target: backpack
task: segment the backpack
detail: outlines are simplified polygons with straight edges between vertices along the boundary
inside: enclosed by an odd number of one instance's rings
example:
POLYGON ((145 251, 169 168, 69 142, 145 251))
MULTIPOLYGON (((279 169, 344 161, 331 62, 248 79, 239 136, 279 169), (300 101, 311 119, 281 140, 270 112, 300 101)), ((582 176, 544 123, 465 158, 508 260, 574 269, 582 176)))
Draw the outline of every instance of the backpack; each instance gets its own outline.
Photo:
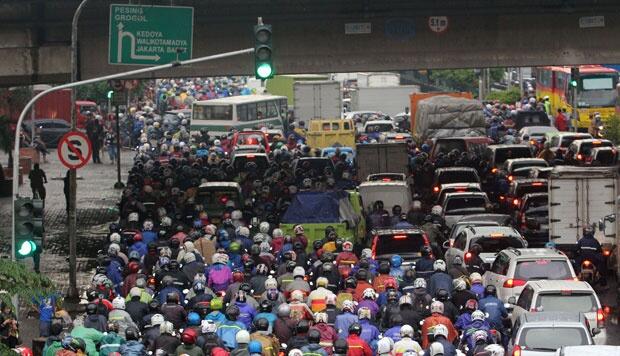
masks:
POLYGON ((432 300, 431 296, 428 294, 421 295, 417 294, 413 294, 412 302, 413 308, 413 310, 418 311, 426 311, 430 310, 430 307, 432 300))
POLYGON ((229 270, 223 266, 219 268, 212 268, 210 271, 209 276, 212 281, 214 285, 222 286, 223 285, 227 285, 227 284, 229 280, 229 270))

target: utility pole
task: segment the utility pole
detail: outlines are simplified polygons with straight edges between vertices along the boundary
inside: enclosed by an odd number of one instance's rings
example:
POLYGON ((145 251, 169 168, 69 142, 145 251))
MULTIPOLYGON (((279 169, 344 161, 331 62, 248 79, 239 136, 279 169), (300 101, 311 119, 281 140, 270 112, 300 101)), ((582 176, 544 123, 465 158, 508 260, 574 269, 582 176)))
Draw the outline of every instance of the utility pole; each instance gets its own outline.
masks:
MULTIPOLYGON (((76 169, 70 169, 69 176, 69 205, 67 211, 69 246, 69 287, 67 297, 74 300, 78 298, 76 267, 77 267, 76 258, 77 253, 76 248, 76 230, 77 226, 76 215, 76 198, 77 188, 76 169)), ((71 46, 71 82, 74 83, 78 81, 78 63, 77 42, 79 17, 88 0, 82 0, 75 12, 72 21, 71 46)), ((71 128, 74 132, 77 127, 77 114, 75 110, 76 102, 76 89, 71 90, 71 128)))

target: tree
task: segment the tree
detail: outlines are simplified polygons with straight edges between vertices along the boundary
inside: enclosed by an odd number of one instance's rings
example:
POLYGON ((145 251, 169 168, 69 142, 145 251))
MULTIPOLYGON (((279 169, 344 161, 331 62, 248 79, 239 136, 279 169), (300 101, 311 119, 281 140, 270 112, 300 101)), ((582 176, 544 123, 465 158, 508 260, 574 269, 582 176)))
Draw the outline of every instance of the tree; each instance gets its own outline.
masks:
POLYGON ((487 96, 486 100, 497 100, 502 103, 507 104, 513 105, 520 100, 520 91, 518 87, 514 87, 508 90, 498 91, 493 91, 487 96))
POLYGON ((42 275, 36 273, 28 269, 24 264, 5 259, 0 259, 0 290, 6 293, 0 293, 0 300, 12 306, 11 296, 17 296, 21 299, 30 303, 33 299, 45 295, 49 295, 55 292, 55 288, 53 282, 48 278, 42 275))
POLYGON ((603 135, 606 138, 610 140, 615 144, 620 144, 620 117, 615 115, 606 121, 604 126, 603 135))
POLYGON ((473 69, 459 69, 455 70, 433 70, 430 74, 430 79, 440 85, 448 88, 451 90, 471 92, 477 92, 478 88, 478 78, 473 69))

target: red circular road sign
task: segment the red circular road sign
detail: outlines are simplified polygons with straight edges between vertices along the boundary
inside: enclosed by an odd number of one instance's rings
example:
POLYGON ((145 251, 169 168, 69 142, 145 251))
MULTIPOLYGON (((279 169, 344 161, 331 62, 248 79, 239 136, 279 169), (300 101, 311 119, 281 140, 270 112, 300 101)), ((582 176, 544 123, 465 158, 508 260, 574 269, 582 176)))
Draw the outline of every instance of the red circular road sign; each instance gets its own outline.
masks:
POLYGON ((70 131, 63 136, 59 141, 57 151, 59 159, 65 167, 72 169, 80 168, 87 164, 92 155, 92 147, 88 138, 84 133, 77 131, 70 131))
POLYGON ((449 18, 446 16, 432 16, 428 17, 428 25, 431 30, 432 31, 436 33, 443 33, 447 31, 448 30, 449 22, 449 18))

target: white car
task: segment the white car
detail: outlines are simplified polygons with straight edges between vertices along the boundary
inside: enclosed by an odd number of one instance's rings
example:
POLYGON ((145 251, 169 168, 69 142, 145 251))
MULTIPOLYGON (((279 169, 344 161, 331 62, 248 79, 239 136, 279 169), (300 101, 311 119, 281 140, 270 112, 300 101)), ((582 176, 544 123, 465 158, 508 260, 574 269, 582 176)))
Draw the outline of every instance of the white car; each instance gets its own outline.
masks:
POLYGON ((445 221, 447 227, 451 227, 464 216, 469 215, 485 213, 490 206, 490 202, 486 193, 482 192, 457 192, 455 193, 447 193, 443 199, 442 210, 442 215, 445 221))
MULTIPOLYGON (((587 282, 568 280, 540 280, 527 282, 514 306, 511 317, 513 324, 517 322, 519 317, 531 311, 538 312, 578 312, 586 317, 591 328, 597 328, 599 332, 594 338, 597 344, 606 344, 605 314, 597 294, 587 282)), ((514 298, 511 298, 511 302, 514 302, 514 298)))
POLYGON ((553 126, 527 126, 522 128, 521 128, 517 134, 517 141, 523 143, 532 145, 536 145, 537 143, 545 138, 547 133, 555 133, 559 131, 553 126))
POLYGON ((491 285, 496 287, 497 291, 497 295, 500 300, 507 302, 510 297, 518 298, 526 283, 531 280, 567 280, 576 278, 576 275, 568 257, 560 251, 554 249, 540 248, 516 249, 510 248, 500 252, 495 259, 490 269, 486 271, 483 277, 484 286, 491 285))
POLYGON ((473 243, 481 246, 482 250, 479 257, 486 263, 491 264, 499 252, 509 247, 520 248, 527 247, 527 243, 515 228, 504 226, 477 226, 479 227, 466 226, 456 237, 454 241, 449 241, 450 245, 445 254, 445 259, 449 265, 455 257, 460 255, 465 265, 473 255, 469 252, 473 243))
POLYGON ((604 345, 584 345, 582 346, 564 346, 556 351, 556 356, 581 356, 586 355, 609 356, 616 356, 620 355, 620 346, 604 345))

